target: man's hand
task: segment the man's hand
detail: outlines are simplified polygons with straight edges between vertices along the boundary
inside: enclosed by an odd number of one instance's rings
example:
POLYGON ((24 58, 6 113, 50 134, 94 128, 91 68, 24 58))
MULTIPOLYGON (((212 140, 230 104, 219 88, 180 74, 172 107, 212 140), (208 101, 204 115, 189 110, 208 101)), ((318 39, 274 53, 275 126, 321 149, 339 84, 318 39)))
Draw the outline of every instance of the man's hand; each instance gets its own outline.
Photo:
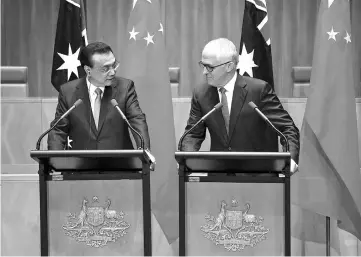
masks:
POLYGON ((153 171, 155 170, 156 159, 155 158, 148 149, 145 149, 144 152, 148 161, 150 162, 150 170, 153 171))
POLYGON ((291 159, 290 168, 290 172, 292 173, 296 173, 298 170, 298 166, 293 159, 291 159))
POLYGON ((150 166, 150 171, 154 171, 155 169, 155 163, 151 163, 150 166))

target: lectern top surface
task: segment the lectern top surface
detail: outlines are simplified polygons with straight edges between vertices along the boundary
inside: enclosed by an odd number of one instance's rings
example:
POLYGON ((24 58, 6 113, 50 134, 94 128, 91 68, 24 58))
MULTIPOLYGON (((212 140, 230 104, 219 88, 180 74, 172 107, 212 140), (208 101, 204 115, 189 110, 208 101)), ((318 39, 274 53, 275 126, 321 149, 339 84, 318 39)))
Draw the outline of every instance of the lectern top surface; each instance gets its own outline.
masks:
POLYGON ((67 150, 53 151, 48 151, 31 151, 30 156, 39 163, 49 164, 52 169, 56 171, 88 171, 92 170, 109 171, 142 171, 142 163, 144 159, 143 150, 67 150))
POLYGON ((233 172, 237 173, 252 172, 276 172, 283 173, 289 162, 291 157, 290 153, 270 152, 230 152, 226 151, 222 152, 199 152, 176 152, 175 156, 178 162, 179 163, 186 166, 187 170, 194 172, 233 172))

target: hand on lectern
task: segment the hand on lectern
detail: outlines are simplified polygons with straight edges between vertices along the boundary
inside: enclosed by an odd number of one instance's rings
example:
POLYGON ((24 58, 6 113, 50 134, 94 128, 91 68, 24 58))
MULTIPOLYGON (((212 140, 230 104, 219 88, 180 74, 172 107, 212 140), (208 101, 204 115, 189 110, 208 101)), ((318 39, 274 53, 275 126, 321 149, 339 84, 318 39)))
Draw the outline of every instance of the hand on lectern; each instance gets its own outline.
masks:
POLYGON ((155 170, 156 159, 155 158, 151 153, 149 150, 150 149, 145 149, 144 152, 148 161, 150 164, 150 170, 153 171, 155 170))
POLYGON ((296 162, 292 159, 291 160, 290 169, 291 173, 296 173, 298 170, 298 166, 296 162))
POLYGON ((151 163, 150 166, 150 170, 153 171, 155 170, 155 163, 151 163))

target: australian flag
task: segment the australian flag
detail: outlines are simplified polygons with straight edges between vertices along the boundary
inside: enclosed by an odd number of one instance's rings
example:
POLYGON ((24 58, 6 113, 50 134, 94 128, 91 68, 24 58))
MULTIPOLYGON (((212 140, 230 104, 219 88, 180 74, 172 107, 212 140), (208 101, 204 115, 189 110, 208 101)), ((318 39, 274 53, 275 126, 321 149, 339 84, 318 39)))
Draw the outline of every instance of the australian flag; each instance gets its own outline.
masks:
POLYGON ((78 58, 81 47, 87 45, 86 19, 85 0, 60 0, 60 4, 58 17, 56 34, 54 48, 51 81, 55 89, 58 91, 61 85, 67 82, 84 76, 85 72, 81 66, 78 58))
POLYGON ((268 21, 268 17, 266 4, 266 0, 246 0, 245 5, 243 23, 239 52, 240 52, 239 59, 239 63, 238 67, 240 75, 249 76, 263 80, 269 83, 274 88, 273 72, 272 67, 271 45, 270 32, 270 27, 268 21))

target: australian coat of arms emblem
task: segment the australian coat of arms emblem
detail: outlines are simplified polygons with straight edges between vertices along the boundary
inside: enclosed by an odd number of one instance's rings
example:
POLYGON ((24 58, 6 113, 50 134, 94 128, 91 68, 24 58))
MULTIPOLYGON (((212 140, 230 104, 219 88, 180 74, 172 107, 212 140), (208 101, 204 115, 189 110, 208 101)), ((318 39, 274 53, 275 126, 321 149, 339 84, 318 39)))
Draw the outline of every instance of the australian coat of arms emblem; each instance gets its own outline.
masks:
POLYGON ((238 203, 234 198, 231 205, 228 209, 226 201, 221 201, 220 212, 217 217, 215 217, 209 214, 204 217, 208 223, 200 228, 206 238, 209 239, 217 245, 222 245, 229 251, 238 251, 242 250, 247 246, 254 247, 260 242, 266 239, 266 235, 270 230, 262 226, 263 218, 259 216, 258 218, 253 214, 249 214, 250 206, 249 202, 245 204, 246 209, 242 210, 239 208, 238 203))
POLYGON ((97 197, 93 197, 92 207, 87 205, 88 201, 84 199, 79 213, 69 213, 67 217, 67 222, 62 226, 65 231, 65 235, 72 237, 79 242, 83 242, 92 247, 103 247, 109 242, 114 242, 119 238, 125 235, 129 226, 131 225, 124 221, 124 213, 109 209, 111 202, 108 198, 105 207, 99 205, 97 197))

